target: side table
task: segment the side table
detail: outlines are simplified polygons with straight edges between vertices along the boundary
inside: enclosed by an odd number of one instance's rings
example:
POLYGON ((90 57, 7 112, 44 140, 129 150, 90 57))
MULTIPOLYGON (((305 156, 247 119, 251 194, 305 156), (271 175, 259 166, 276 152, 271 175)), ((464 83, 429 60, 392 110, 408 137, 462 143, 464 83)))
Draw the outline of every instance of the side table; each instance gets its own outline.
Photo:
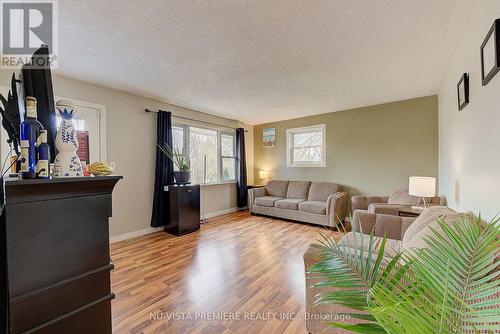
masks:
POLYGON ((399 212, 399 216, 404 217, 408 217, 417 218, 422 212, 422 210, 411 208, 413 207, 407 206, 409 207, 403 207, 398 210, 399 212))

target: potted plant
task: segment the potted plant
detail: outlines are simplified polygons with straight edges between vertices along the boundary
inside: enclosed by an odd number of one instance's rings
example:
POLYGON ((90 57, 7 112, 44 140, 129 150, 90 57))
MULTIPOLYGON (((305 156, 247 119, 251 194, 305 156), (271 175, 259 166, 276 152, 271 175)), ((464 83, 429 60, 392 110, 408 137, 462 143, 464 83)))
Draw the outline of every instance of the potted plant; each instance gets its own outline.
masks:
POLYGON ((157 145, 161 152, 166 156, 176 165, 179 170, 173 172, 175 180, 175 182, 180 184, 184 183, 188 183, 190 178, 190 164, 186 154, 176 149, 165 143, 162 145, 157 144, 157 145))
POLYGON ((323 235, 319 245, 324 251, 322 260, 311 268, 309 274, 318 277, 322 280, 316 286, 329 287, 329 291, 317 296, 316 303, 327 303, 356 310, 360 313, 349 313, 350 318, 360 319, 362 323, 352 324, 333 322, 329 326, 357 333, 453 333, 492 332, 498 329, 497 324, 500 318, 500 280, 498 280, 500 233, 500 219, 495 219, 488 224, 482 224, 481 218, 468 217, 450 227, 440 218, 438 222, 440 227, 432 230, 432 234, 425 238, 428 247, 414 252, 401 252, 388 262, 382 261, 386 240, 382 241, 378 252, 374 251, 374 239, 372 231, 368 245, 364 245, 360 238, 354 250, 349 250, 342 244, 334 239, 323 235))

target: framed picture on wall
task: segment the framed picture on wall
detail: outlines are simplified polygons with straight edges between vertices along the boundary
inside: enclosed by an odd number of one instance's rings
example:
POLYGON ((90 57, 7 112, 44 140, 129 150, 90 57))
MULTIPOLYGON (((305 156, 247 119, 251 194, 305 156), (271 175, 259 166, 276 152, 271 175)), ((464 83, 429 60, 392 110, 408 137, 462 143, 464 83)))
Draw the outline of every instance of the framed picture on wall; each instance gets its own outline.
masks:
POLYGON ((496 19, 489 31, 485 39, 482 44, 480 49, 481 53, 481 62, 482 84, 483 86, 487 85, 489 81, 493 78, 500 69, 500 19, 496 19))
POLYGON ((263 146, 266 147, 273 147, 275 146, 276 134, 276 129, 274 128, 264 128, 263 131, 263 146))
POLYGON ((465 107, 469 102, 469 78, 468 73, 464 73, 460 79, 457 85, 458 108, 458 110, 463 110, 465 107))

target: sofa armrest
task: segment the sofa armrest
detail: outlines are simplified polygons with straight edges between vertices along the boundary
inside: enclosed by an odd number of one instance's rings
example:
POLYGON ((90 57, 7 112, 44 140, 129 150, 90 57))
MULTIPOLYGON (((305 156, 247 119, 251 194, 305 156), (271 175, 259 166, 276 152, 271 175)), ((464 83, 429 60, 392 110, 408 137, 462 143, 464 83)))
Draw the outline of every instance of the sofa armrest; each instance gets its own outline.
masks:
POLYGON ((352 212, 353 212, 358 209, 360 209, 367 210, 369 205, 372 203, 387 203, 389 197, 385 196, 352 196, 351 199, 352 208, 352 212))
POLYGON ((411 224, 416 220, 416 218, 410 217, 402 217, 401 232, 401 240, 403 240, 403 237, 406 232, 406 231, 411 224))
POLYGON ((329 217, 329 222, 330 226, 338 226, 339 222, 343 222, 346 216, 347 210, 348 194, 344 192, 337 192, 337 193, 330 195, 327 200, 326 208, 326 212, 329 217))
POLYGON ((253 212, 253 204, 255 203, 255 199, 259 197, 262 197, 266 195, 266 189, 265 187, 262 187, 258 188, 248 189, 248 208, 250 212, 253 212))
POLYGON ((375 203, 371 203, 368 207, 368 212, 378 214, 383 214, 390 215, 399 216, 399 209, 403 207, 407 207, 408 205, 395 204, 375 203))
POLYGON ((361 232, 365 234, 370 234, 373 229, 374 236, 381 237, 385 237, 389 239, 401 240, 404 233, 409 226, 415 219, 415 218, 371 213, 366 210, 355 210, 351 224, 353 232, 361 232))

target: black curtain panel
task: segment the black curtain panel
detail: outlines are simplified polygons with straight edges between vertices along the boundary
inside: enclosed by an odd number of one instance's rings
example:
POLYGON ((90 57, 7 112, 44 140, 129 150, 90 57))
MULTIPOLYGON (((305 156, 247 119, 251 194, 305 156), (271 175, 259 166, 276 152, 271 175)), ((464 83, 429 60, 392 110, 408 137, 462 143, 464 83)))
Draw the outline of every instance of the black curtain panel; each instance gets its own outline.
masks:
POLYGON ((236 158, 237 190, 237 206, 240 208, 247 206, 247 177, 246 168, 245 145, 245 141, 244 136, 245 130, 242 128, 238 128, 236 131, 236 158))
MULTIPOLYGON (((169 207, 166 200, 168 193, 164 191, 164 186, 169 185, 173 183, 173 162, 167 157, 166 157, 156 145, 154 149, 156 153, 155 180, 154 184, 153 205, 151 220, 151 227, 160 227, 168 224, 169 211, 169 207)), ((171 112, 159 110, 157 117, 157 138, 156 143, 160 145, 167 144, 172 148, 172 129, 171 112)))

